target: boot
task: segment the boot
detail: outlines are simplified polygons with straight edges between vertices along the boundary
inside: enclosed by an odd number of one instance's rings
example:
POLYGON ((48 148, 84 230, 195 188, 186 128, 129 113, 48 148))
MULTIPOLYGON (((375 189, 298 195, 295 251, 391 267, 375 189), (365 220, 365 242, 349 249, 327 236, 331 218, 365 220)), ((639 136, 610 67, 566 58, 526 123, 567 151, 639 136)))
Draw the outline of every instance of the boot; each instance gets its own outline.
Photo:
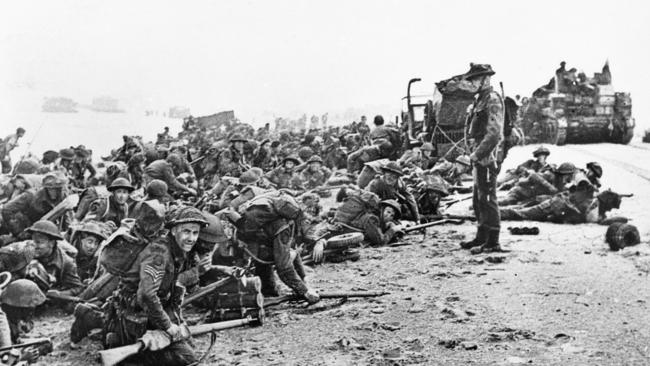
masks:
POLYGON ((474 254, 486 253, 503 252, 502 248, 500 247, 499 240, 499 236, 500 232, 497 228, 497 230, 489 230, 486 243, 480 246, 471 249, 471 253, 474 254))
POLYGON ((460 243, 460 247, 463 249, 470 249, 476 247, 478 247, 486 243, 487 239, 487 231, 484 227, 480 226, 479 226, 477 230, 476 236, 473 240, 469 241, 464 241, 460 243))

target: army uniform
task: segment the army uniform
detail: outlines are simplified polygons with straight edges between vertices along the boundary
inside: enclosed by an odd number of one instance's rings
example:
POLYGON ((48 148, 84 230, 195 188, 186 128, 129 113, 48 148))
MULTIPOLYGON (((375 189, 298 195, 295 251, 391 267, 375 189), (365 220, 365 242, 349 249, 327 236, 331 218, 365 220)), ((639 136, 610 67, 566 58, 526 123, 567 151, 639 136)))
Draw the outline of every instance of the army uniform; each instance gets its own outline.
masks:
POLYGON ((576 170, 574 164, 566 162, 562 164, 556 170, 537 173, 532 173, 526 178, 521 180, 507 193, 506 197, 499 200, 499 204, 504 206, 529 202, 536 197, 543 196, 554 195, 565 190, 565 181, 561 176, 570 176, 572 178, 576 170))
POLYGON ((386 155, 380 146, 376 145, 372 145, 363 147, 352 153, 348 155, 347 162, 347 171, 350 173, 357 173, 363 168, 364 164, 376 160, 381 159, 386 157, 386 155))
POLYGON ((129 217, 129 205, 128 201, 120 205, 116 200, 113 192, 119 189, 126 189, 129 193, 133 192, 134 188, 125 178, 118 178, 113 181, 107 189, 111 194, 110 196, 100 198, 90 204, 88 212, 84 219, 85 220, 94 220, 102 222, 113 222, 115 227, 119 227, 123 219, 129 217))
POLYGON ((144 182, 147 184, 155 179, 161 180, 166 183, 169 189, 174 192, 184 192, 188 191, 188 187, 187 187, 178 181, 171 164, 165 160, 160 159, 153 162, 146 167, 144 173, 144 182))
POLYGON ((292 258, 291 250, 295 242, 296 234, 300 235, 306 231, 304 216, 297 202, 290 196, 281 192, 272 192, 254 198, 243 206, 243 214, 235 223, 238 230, 238 239, 247 245, 249 252, 262 260, 255 263, 256 273, 262 281, 262 292, 266 295, 277 295, 273 274, 273 265, 280 279, 299 296, 306 296, 309 290, 304 281, 305 274, 299 254, 292 258))
POLYGON ((311 189, 323 186, 331 176, 332 173, 331 170, 326 167, 322 166, 323 162, 322 158, 316 155, 311 158, 307 162, 307 167, 302 171, 301 175, 301 179, 306 189, 311 189), (321 165, 316 169, 312 169, 312 163, 320 163, 321 165))
MULTIPOLYGON (((48 174, 43 179, 43 188, 36 190, 30 189, 6 203, 2 208, 2 218, 9 232, 16 237, 23 238, 27 236, 19 236, 23 231, 50 211, 66 198, 65 188, 66 180, 59 175, 53 174, 48 174), (58 199, 53 199, 47 194, 47 189, 58 189, 60 192, 58 199)), ((67 219, 64 216, 63 220, 67 219)))
POLYGON ((301 186, 302 181, 301 181, 299 173, 297 171, 297 166, 301 163, 299 159, 293 156, 289 156, 282 160, 282 165, 272 170, 265 174, 265 177, 279 189, 281 188, 298 189, 305 189, 301 186), (285 167, 285 162, 290 160, 294 162, 294 167, 290 169, 285 167))
MULTIPOLYGON (((500 229, 500 219, 496 191, 497 179, 504 156, 504 107, 502 97, 490 87, 483 84, 471 109, 468 137, 473 140, 473 151, 470 158, 473 163, 473 175, 474 179, 473 194, 473 206, 478 225, 476 239, 470 242, 460 244, 465 248, 479 247, 474 251, 480 253, 483 249, 500 250, 498 241, 500 229)), ((477 78, 481 78, 482 84, 486 81, 485 77, 495 74, 490 65, 470 64, 470 71, 465 75, 466 79, 473 81, 477 78)))
POLYGON ((389 159, 380 159, 368 162, 364 164, 363 168, 357 178, 357 184, 360 188, 365 189, 368 185, 376 176, 381 174, 381 168, 388 164, 389 159))
POLYGON ((461 172, 456 168, 456 164, 460 164, 469 168, 471 164, 467 156, 462 155, 457 157, 455 163, 448 161, 444 159, 437 162, 435 166, 431 170, 431 172, 439 175, 443 179, 450 185, 455 186, 460 186, 465 175, 465 173, 461 172))
MULTIPOLYGON (((397 183, 393 185, 388 184, 384 176, 377 176, 368 185, 366 189, 370 192, 375 193, 382 200, 396 200, 404 207, 401 212, 407 212, 410 214, 404 218, 419 222, 420 218, 417 202, 412 194, 407 190, 406 186, 402 180, 398 178, 397 183)), ((390 162, 380 169, 386 173, 392 173, 402 177, 403 174, 400 167, 394 162, 390 162)))
POLYGON ((362 232, 364 235, 364 239, 374 246, 380 246, 388 244, 395 236, 397 232, 395 223, 385 223, 380 218, 381 214, 380 210, 381 206, 379 197, 375 194, 364 190, 347 190, 347 196, 343 202, 337 209, 334 218, 329 222, 319 223, 311 236, 314 240, 331 238, 333 236, 353 232, 362 232))
MULTIPOLYGON (((187 254, 179 246, 172 235, 168 234, 157 239, 147 245, 137 256, 134 262, 124 274, 114 295, 108 300, 105 328, 107 346, 112 347, 134 343, 148 330, 158 330, 167 331, 173 324, 182 325, 184 321, 181 315, 181 305, 186 289, 178 283, 179 274, 189 269, 187 254)), ((162 350, 144 350, 132 359, 140 364, 161 366, 166 365, 189 365, 199 361, 194 351, 186 339, 174 340, 175 341, 162 350)), ((186 222, 193 222, 205 225, 205 220, 198 210, 192 209, 191 215, 171 223, 173 225, 186 222)))

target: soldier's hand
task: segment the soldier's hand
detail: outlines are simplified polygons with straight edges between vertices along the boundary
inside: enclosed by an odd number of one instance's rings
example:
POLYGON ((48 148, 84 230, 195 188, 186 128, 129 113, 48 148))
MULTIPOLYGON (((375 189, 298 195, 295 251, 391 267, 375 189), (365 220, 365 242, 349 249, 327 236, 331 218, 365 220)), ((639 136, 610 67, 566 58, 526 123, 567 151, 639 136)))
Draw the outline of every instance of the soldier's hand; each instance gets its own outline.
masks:
POLYGON ((195 189, 191 188, 187 188, 187 192, 192 195, 195 196, 197 195, 197 191, 195 189))
MULTIPOLYGON (((141 340, 147 350, 153 351, 157 351, 165 348, 171 344, 172 340, 171 336, 167 332, 159 330, 149 330, 142 336, 141 340)), ((180 329, 179 326, 174 324, 172 327, 174 326, 180 329)))
POLYGON ((40 355, 38 348, 34 347, 28 347, 23 350, 20 356, 20 361, 25 361, 31 364, 31 363, 35 363, 40 355))
POLYGON ((326 242, 324 239, 319 239, 316 243, 313 249, 312 256, 312 258, 315 263, 319 263, 322 261, 326 242))
POLYGON ((172 341, 176 341, 182 339, 183 335, 181 326, 174 324, 172 324, 165 332, 170 336, 172 341))
POLYGON ((212 258, 211 256, 207 256, 203 258, 198 262, 198 267, 199 273, 200 275, 204 274, 209 271, 212 267, 212 258))
POLYGON ((314 290, 313 289, 309 289, 305 294, 304 296, 307 301, 311 304, 318 303, 316 302, 320 301, 320 297, 318 293, 314 290))

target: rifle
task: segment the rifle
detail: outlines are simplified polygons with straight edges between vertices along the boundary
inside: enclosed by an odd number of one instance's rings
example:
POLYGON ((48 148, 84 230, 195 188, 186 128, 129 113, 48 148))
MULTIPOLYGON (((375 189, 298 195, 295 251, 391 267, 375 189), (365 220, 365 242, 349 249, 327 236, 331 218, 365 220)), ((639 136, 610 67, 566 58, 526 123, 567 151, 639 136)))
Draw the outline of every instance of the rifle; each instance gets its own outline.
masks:
POLYGON ((55 207, 42 217, 41 216, 40 220, 51 220, 49 221, 55 220, 62 215, 67 211, 72 209, 77 206, 80 198, 78 194, 73 194, 68 196, 58 204, 55 207))
POLYGON ((85 302, 86 300, 79 298, 81 297, 57 293, 52 293, 48 291, 46 295, 46 297, 50 300, 54 300, 64 302, 75 302, 73 303, 81 302, 85 302))
MULTIPOLYGON (((381 291, 364 291, 362 292, 330 292, 320 293, 319 295, 321 299, 346 298, 354 298, 377 297, 389 294, 389 292, 381 291)), ((299 301, 304 299, 295 294, 292 294, 275 297, 264 298, 264 308, 277 305, 284 302, 293 301, 299 301)))
MULTIPOLYGON (((142 351, 144 347, 144 343, 139 339, 136 343, 129 345, 123 346, 101 351, 99 351, 103 366, 112 366, 116 365, 127 358, 142 351)), ((220 322, 196 325, 188 327, 190 335, 196 336, 208 333, 237 327, 257 322, 257 320, 250 317, 243 319, 239 319, 220 322)))
POLYGON ((456 219, 446 218, 440 220, 412 226, 402 228, 400 231, 406 234, 410 232, 419 231, 426 228, 438 225, 444 224, 449 222, 450 223, 459 224, 463 222, 463 219, 456 219))
POLYGON ((457 199, 446 203, 445 206, 447 208, 448 208, 454 204, 457 203, 468 200, 473 198, 473 195, 469 195, 469 196, 457 199))
POLYGON ((53 350, 53 346, 52 342, 50 338, 36 338, 29 341, 23 343, 10 345, 11 346, 0 347, 0 356, 5 362, 4 358, 7 357, 7 353, 11 352, 13 350, 20 350, 32 347, 37 347, 39 355, 44 355, 49 353, 53 350))
POLYGON ((221 287, 232 280, 228 277, 213 283, 201 288, 195 292, 185 297, 182 303, 181 307, 185 307, 198 300, 213 292, 217 288, 221 287))

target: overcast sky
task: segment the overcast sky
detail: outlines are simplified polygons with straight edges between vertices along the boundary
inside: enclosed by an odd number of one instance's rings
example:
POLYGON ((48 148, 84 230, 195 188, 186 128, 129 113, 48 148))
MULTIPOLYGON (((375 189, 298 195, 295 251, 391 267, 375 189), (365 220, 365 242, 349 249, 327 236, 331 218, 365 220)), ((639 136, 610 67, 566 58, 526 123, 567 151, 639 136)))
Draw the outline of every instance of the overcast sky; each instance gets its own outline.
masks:
POLYGON ((491 63, 496 71, 495 81, 504 81, 507 93, 529 95, 535 88, 548 81, 561 60, 592 75, 609 59, 616 90, 631 92, 638 124, 649 119, 650 14, 648 2, 640 1, 345 1, 83 1, 13 1, 4 4, 0 17, 0 72, 2 104, 20 106, 20 87, 46 96, 63 95, 85 102, 98 95, 113 95, 132 105, 163 108, 177 104, 190 106, 195 114, 206 114, 233 107, 243 119, 262 118, 265 112, 284 115, 301 111, 318 114, 350 108, 399 108, 409 77, 422 77, 421 90, 432 93, 433 82, 467 71, 469 62, 491 63))

